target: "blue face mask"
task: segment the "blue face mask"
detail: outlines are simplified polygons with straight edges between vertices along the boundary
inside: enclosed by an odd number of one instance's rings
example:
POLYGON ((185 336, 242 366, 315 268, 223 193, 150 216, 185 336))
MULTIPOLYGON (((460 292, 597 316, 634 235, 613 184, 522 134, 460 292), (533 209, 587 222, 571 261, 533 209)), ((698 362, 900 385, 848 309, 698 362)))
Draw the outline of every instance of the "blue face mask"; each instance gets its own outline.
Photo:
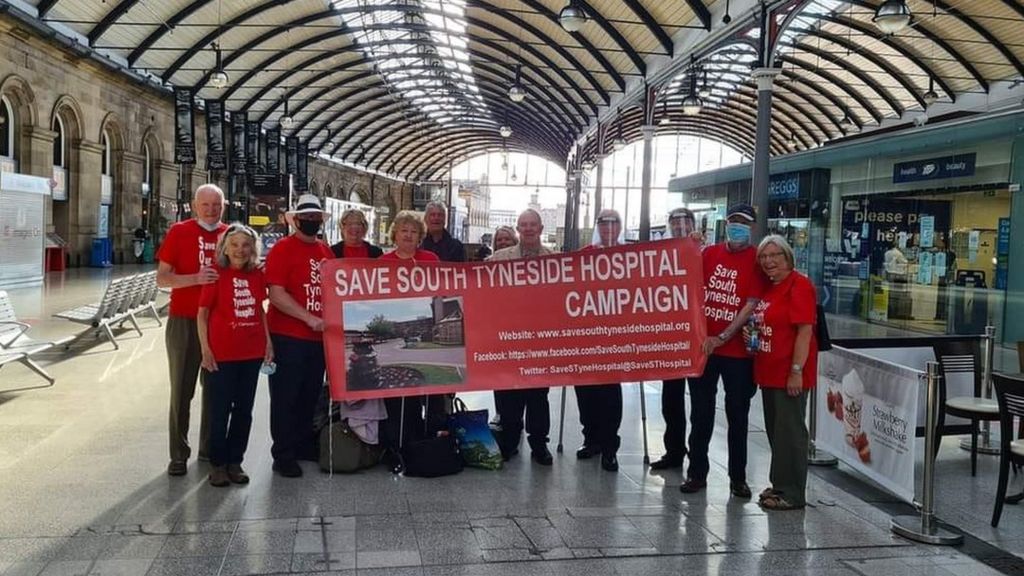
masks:
POLYGON ((750 226, 738 223, 727 223, 726 230, 726 236, 728 241, 737 244, 744 245, 749 244, 751 236, 751 228, 750 226))

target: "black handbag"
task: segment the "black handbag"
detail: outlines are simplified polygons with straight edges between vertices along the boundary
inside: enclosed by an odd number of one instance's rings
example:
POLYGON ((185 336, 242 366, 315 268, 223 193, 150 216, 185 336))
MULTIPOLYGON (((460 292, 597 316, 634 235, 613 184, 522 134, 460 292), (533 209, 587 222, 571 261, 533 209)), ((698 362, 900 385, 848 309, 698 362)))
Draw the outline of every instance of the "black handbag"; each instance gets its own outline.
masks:
POLYGON ((824 308, 819 303, 816 307, 817 320, 816 318, 816 330, 817 348, 819 352, 828 351, 832 349, 832 345, 827 323, 824 308))
POLYGON ((450 435, 444 435, 411 442, 402 447, 401 454, 405 476, 431 478, 455 474, 462 471, 464 465, 455 437, 450 435))

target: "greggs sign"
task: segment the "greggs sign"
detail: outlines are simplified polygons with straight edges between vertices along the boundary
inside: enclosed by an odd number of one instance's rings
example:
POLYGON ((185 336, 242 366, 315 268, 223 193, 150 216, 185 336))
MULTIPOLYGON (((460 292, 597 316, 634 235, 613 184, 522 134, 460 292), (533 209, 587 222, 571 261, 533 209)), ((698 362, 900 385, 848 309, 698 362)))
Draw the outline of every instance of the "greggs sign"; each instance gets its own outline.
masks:
POLYGON ((700 350, 705 334, 701 261, 698 246, 688 238, 518 260, 477 263, 439 263, 338 259, 322 263, 325 340, 332 397, 341 400, 433 393, 589 384, 696 376, 703 371, 704 357, 700 350))

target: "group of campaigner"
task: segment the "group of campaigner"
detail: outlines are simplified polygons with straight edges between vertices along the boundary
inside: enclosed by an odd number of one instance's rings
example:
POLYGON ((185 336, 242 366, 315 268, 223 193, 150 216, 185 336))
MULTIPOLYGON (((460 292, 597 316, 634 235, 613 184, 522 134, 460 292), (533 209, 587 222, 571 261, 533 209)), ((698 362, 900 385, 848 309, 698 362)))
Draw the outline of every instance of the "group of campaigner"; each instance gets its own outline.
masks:
MULTIPOLYGON (((702 260, 705 285, 704 307, 708 337, 702 348, 708 359, 701 377, 663 382, 662 411, 666 424, 664 439, 666 454, 650 465, 655 470, 682 467, 685 457, 690 459, 680 491, 694 494, 706 489, 709 470, 708 450, 714 427, 718 382, 722 382, 727 423, 728 467, 731 495, 742 499, 753 496, 746 479, 748 415, 752 398, 761 387, 766 431, 771 449, 770 486, 759 494, 759 503, 765 510, 785 510, 805 507, 808 445, 809 438, 806 426, 807 390, 815 386, 817 370, 817 346, 814 327, 817 321, 817 301, 814 286, 808 278, 796 270, 793 250, 783 236, 767 235, 756 247, 751 243, 757 214, 751 206, 739 203, 727 211, 726 242, 703 247, 702 260), (691 400, 688 443, 684 386, 688 386, 691 400)), ((671 236, 703 238, 696 230, 693 212, 683 208, 672 211, 669 218, 671 236)))
MULTIPOLYGON (((380 258, 412 262, 464 261, 465 247, 446 230, 447 212, 444 204, 430 203, 424 219, 409 210, 395 216, 390 233, 395 249, 388 254, 364 240, 369 225, 362 211, 348 210, 341 217, 342 241, 330 247, 318 238, 326 216, 317 197, 304 194, 286 217, 294 233, 274 244, 261 271, 256 233, 242 224, 221 224, 225 196, 215 185, 197 188, 192 204, 193 218, 172 226, 159 253, 158 284, 173 289, 166 338, 171 382, 169 475, 187 474, 189 411, 197 376, 204 385, 199 457, 211 460, 210 484, 221 486, 249 481, 242 467, 260 365, 269 376, 273 469, 285 478, 303 475, 297 461, 313 438, 313 413, 323 391, 325 370, 320 273, 321 262, 333 258, 380 258)), ((650 466, 655 469, 678 468, 690 457, 682 493, 698 492, 707 486, 709 444, 713 429, 718 380, 723 382, 727 420, 730 490, 738 498, 752 497, 746 479, 748 411, 757 387, 762 388, 766 427, 772 450, 770 487, 760 494, 761 505, 768 510, 799 508, 805 504, 808 433, 804 423, 808 388, 814 387, 816 371, 816 297, 812 282, 794 269, 793 251, 782 236, 768 236, 755 248, 750 241, 756 216, 750 205, 736 205, 727 214, 727 242, 703 248, 708 361, 701 377, 664 382, 665 455, 650 466), (691 402, 688 443, 684 386, 689 386, 691 402)), ((550 466, 553 459, 547 447, 551 419, 547 388, 495 391, 495 404, 500 425, 498 444, 506 460, 516 456, 524 428, 534 462, 550 466)), ((623 401, 620 382, 575 387, 584 441, 575 456, 585 459, 600 455, 602 469, 617 471, 623 401)), ((445 427, 452 399, 447 394, 384 402, 390 417, 382 426, 381 443, 398 446, 398 430, 431 434, 445 427)), ((530 209, 520 215, 515 226, 496 229, 491 260, 534 258, 552 253, 541 242, 543 226, 540 214, 530 209)), ((593 241, 582 250, 598 250, 624 243, 620 214, 607 208, 597 214, 593 241)), ((672 237, 698 237, 690 210, 676 209, 668 218, 672 237)))

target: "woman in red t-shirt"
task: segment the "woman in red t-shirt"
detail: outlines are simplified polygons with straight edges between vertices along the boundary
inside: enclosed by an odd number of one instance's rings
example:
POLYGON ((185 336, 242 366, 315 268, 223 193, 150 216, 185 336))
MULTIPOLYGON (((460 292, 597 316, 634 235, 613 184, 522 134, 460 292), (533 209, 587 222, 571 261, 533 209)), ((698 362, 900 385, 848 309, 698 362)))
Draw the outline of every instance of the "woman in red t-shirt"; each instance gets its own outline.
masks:
POLYGON ((418 248, 426 232, 424 221, 414 212, 405 210, 398 213, 393 221, 390 231, 390 237, 395 246, 394 250, 381 256, 382 259, 391 260, 404 260, 437 262, 441 260, 432 252, 418 248))
MULTIPOLYGON (((762 297, 753 314, 757 328, 758 345, 754 361, 754 380, 761 387, 766 431, 771 447, 770 487, 761 493, 760 504, 765 510, 786 510, 804 508, 806 501, 807 459, 809 444, 809 434, 806 426, 807 390, 815 387, 817 372, 817 347, 814 328, 816 321, 816 294, 812 281, 794 269, 794 251, 783 237, 771 234, 762 240, 757 249, 758 262, 771 284, 762 297)), ((744 330, 744 338, 749 348, 752 335, 749 325, 744 330)))
POLYGON ((216 282, 204 285, 200 297, 197 323, 205 377, 204 384, 209 395, 210 441, 210 459, 213 467, 209 476, 209 484, 218 487, 249 483, 249 478, 241 467, 252 423, 252 412, 261 363, 272 363, 273 352, 264 312, 266 289, 262 273, 257 267, 259 257, 257 233, 248 227, 237 223, 229 226, 217 243, 215 258, 219 268, 216 282))
POLYGON ((330 246, 332 252, 336 258, 379 258, 382 254, 382 249, 364 240, 370 225, 363 211, 356 208, 344 210, 339 221, 339 226, 342 237, 342 241, 330 246))

